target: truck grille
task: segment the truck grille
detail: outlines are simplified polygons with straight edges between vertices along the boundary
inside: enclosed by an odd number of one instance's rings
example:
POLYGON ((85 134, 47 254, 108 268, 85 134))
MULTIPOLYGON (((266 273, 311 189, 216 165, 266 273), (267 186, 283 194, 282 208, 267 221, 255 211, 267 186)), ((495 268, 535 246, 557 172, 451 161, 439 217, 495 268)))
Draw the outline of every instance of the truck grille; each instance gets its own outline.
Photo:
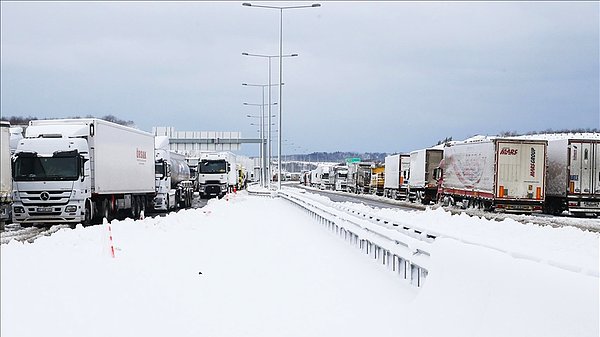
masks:
POLYGON ((211 194, 216 193, 216 194, 220 193, 220 186, 216 185, 218 186, 212 185, 208 185, 210 186, 206 186, 205 191, 207 193, 211 194))
POLYGON ((19 194, 22 201, 24 205, 55 205, 66 204, 69 200, 72 191, 68 191, 20 191, 19 194))

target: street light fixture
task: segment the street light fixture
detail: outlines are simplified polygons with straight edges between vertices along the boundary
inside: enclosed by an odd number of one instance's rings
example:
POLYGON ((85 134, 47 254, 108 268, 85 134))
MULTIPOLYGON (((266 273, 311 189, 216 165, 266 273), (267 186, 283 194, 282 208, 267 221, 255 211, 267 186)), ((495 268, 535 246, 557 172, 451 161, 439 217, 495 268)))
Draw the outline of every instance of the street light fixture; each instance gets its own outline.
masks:
MULTIPOLYGON (((282 103, 281 105, 282 97, 282 60, 283 56, 282 49, 282 42, 283 10, 289 9, 312 8, 322 6, 318 3, 314 3, 310 5, 294 6, 287 6, 283 7, 275 6, 260 5, 256 5, 249 3, 243 3, 242 6, 254 7, 261 8, 274 9, 279 10, 280 16, 280 22, 279 29, 280 27, 279 40, 279 104, 279 130, 282 130, 282 103)), ((278 189, 281 189, 281 143, 282 138, 281 132, 279 132, 278 137, 278 141, 279 145, 278 150, 278 189)))

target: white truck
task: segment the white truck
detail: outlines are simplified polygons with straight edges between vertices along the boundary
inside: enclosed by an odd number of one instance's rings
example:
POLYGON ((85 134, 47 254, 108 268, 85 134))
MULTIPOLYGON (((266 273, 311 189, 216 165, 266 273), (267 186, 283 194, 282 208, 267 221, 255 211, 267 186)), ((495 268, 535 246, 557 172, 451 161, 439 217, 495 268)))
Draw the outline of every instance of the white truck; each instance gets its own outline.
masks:
POLYGON ((408 180, 410 169, 410 154, 396 154, 385 157, 385 168, 384 191, 384 196, 389 198, 406 200, 408 198, 409 190, 409 180, 408 180))
POLYGON ((471 206, 504 212, 511 212, 528 213, 541 211, 544 203, 546 175, 546 155, 547 143, 543 140, 524 140, 495 137, 447 144, 444 150, 444 157, 438 174, 440 178, 438 194, 438 199, 446 204, 460 202, 464 208, 471 206))
POLYGON ((190 169, 183 154, 180 154, 170 150, 169 141, 169 137, 163 136, 155 136, 155 177, 156 195, 153 202, 154 210, 161 211, 167 211, 173 209, 188 207, 192 206, 194 187, 191 177, 190 169))
POLYGON ((237 184, 238 178, 238 174, 236 168, 236 155, 230 152, 210 152, 208 153, 202 153, 198 165, 198 188, 201 198, 213 196, 222 197, 237 184))
POLYGON ((330 180, 332 185, 332 189, 338 191, 347 191, 348 171, 348 167, 344 165, 345 166, 334 166, 333 169, 333 173, 330 177, 330 180))
POLYGON ((546 196, 546 203, 545 212, 553 214, 559 214, 566 211, 572 214, 579 214, 600 215, 600 133, 584 133, 582 134, 571 134, 538 136, 548 140, 548 162, 546 196))
POLYGON ((434 170, 438 167, 443 155, 443 149, 435 147, 437 148, 428 148, 414 151, 410 153, 409 176, 409 200, 427 204, 431 201, 436 200, 437 188, 437 181, 434 175, 434 170))
POLYGON ((347 188, 348 192, 357 194, 368 193, 370 188, 371 174, 371 167, 375 163, 369 162, 348 162, 348 167, 347 188))
POLYGON ((313 169, 311 184, 315 187, 324 190, 331 189, 330 174, 332 174, 332 166, 329 164, 319 163, 314 171, 313 169))
POLYGON ((99 119, 62 119, 60 120, 35 120, 30 122, 24 138, 19 141, 13 158, 13 222, 24 225, 62 223, 70 224, 100 222, 102 218, 112 219, 117 216, 130 216, 137 218, 155 196, 154 175, 154 138, 152 134, 99 119))
POLYGON ((0 124, 0 229, 4 229, 4 224, 11 220, 12 187, 11 166, 10 139, 10 123, 2 121, 0 124))

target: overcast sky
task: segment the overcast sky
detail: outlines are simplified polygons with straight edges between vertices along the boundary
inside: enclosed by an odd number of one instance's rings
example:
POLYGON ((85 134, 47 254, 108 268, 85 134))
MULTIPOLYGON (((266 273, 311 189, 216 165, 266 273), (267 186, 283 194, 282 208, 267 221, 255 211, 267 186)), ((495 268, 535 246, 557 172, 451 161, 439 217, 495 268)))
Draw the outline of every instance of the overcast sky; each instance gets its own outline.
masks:
MULTIPOLYGON (((288 140, 283 152, 302 153, 318 151, 402 152, 427 147, 448 136, 460 140, 476 134, 493 135, 503 131, 523 132, 548 129, 600 128, 599 83, 599 2, 591 2, 327 2, 316 8, 286 10, 283 15, 283 53, 298 53, 300 57, 283 59, 283 138, 288 140)), ((155 126, 172 126, 181 131, 240 131, 245 139, 259 136, 247 114, 258 114, 260 107, 243 106, 243 102, 261 103, 261 88, 241 86, 242 82, 266 84, 268 80, 268 60, 241 56, 242 52, 278 55, 279 11, 241 6, 243 2, 1 2, 1 116, 66 117, 76 115, 112 115, 135 122, 138 128, 149 131, 155 126)), ((277 6, 306 5, 312 2, 252 2, 277 6)), ((273 62, 272 83, 278 82, 277 58, 273 62)), ((245 153, 254 155, 256 145, 245 145, 245 153)), ((273 89, 273 101, 277 101, 277 88, 273 89)))

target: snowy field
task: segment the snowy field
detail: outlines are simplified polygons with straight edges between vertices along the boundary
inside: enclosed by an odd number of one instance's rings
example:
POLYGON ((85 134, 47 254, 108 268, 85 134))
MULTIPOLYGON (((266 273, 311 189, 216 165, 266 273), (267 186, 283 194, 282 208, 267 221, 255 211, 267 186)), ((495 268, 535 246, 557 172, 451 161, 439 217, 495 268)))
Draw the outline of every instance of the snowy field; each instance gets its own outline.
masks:
POLYGON ((42 237, 31 243, 12 241, 1 246, 1 336, 12 336, 599 336, 598 234, 567 228, 528 226, 506 220, 500 222, 445 214, 441 211, 382 211, 388 217, 424 226, 436 226, 448 236, 437 238, 431 248, 431 266, 424 287, 416 288, 329 232, 300 209, 281 199, 254 197, 241 193, 228 200, 211 200, 205 207, 138 221, 114 221, 111 226, 116 258, 111 257, 107 225, 61 230, 48 237, 42 237), (526 249, 510 254, 525 244, 526 249))

